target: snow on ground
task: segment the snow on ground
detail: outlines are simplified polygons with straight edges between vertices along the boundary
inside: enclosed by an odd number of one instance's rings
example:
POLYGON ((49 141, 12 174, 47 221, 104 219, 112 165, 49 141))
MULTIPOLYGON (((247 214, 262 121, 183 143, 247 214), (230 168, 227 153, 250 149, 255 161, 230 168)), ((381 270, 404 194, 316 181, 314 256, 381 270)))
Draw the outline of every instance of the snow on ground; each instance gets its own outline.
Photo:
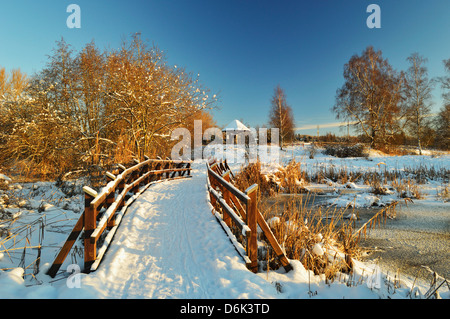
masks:
MULTIPOLYGON (((283 269, 255 274, 248 271, 218 222, 211 213, 207 200, 205 162, 194 163, 193 178, 154 184, 136 200, 125 215, 110 247, 97 271, 90 274, 77 273, 77 267, 82 266, 83 259, 75 250, 70 253, 56 278, 50 278, 45 273, 77 220, 82 209, 83 196, 75 190, 62 192, 60 188, 51 183, 11 186, 15 193, 19 192, 27 201, 18 204, 16 208, 0 206, 0 211, 3 215, 0 225, 11 227, 23 227, 23 234, 17 238, 28 238, 15 246, 29 249, 7 250, 9 242, 0 247, 0 269, 0 298, 211 298, 317 298, 407 298, 421 297, 428 289, 403 277, 401 285, 374 265, 357 262, 353 275, 342 274, 332 283, 326 283, 323 277, 315 276, 297 261, 292 261, 293 270, 286 274, 283 269), (39 272, 32 269, 39 251, 41 255, 39 272), (36 248, 39 244, 43 245, 41 251, 36 248), (22 214, 13 218, 13 212, 22 214), (42 227, 46 230, 40 236, 42 227), (66 272, 71 266, 74 270, 66 272), (35 228, 28 228, 29 223, 35 228)), ((443 156, 435 160, 425 156, 401 157, 381 157, 373 160, 359 159, 338 159, 318 154, 313 160, 306 157, 304 147, 291 147, 282 152, 282 163, 294 158, 310 169, 322 165, 344 166, 353 169, 379 169, 378 161, 386 162, 386 168, 402 169, 403 165, 444 165, 449 168, 450 156, 443 156)), ((450 298, 448 290, 440 293, 442 298, 450 298)), ((76 248, 83 248, 79 240, 76 248)), ((241 165, 237 163, 230 166, 237 168, 241 165)), ((6 237, 0 238, 2 243, 6 237)))

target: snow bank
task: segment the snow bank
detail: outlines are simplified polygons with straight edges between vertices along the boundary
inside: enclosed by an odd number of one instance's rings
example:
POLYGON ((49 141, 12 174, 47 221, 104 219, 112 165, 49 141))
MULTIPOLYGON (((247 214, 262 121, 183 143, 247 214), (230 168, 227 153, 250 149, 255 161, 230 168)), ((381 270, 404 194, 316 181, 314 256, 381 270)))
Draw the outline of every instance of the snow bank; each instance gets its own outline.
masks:
POLYGON ((0 173, 0 180, 5 180, 3 181, 11 182, 11 179, 7 176, 3 174, 0 173))

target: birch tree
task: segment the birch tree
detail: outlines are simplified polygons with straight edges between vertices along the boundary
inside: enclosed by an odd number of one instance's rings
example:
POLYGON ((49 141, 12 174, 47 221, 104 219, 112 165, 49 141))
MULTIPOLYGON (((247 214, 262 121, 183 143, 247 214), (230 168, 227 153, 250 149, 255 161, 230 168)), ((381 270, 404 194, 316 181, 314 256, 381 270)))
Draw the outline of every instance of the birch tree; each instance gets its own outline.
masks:
POLYGON ((344 78, 345 82, 342 87, 337 90, 336 98, 336 102, 332 109, 338 119, 354 121, 356 127, 370 142, 371 147, 384 146, 389 143, 393 136, 399 129, 398 123, 402 115, 400 106, 403 83, 403 74, 394 70, 387 60, 383 58, 381 51, 376 51, 370 46, 363 51, 361 55, 354 55, 344 67, 344 78))
POLYGON ((425 128, 429 126, 430 122, 431 100, 432 99, 433 81, 428 78, 428 71, 425 64, 428 60, 416 53, 412 53, 406 60, 411 64, 406 73, 404 90, 406 111, 406 121, 410 134, 416 139, 419 152, 422 156, 422 140, 425 132, 425 128))
POLYGON ((286 95, 283 89, 279 85, 274 89, 274 94, 271 101, 271 106, 269 114, 269 123, 271 126, 279 129, 280 139, 280 146, 283 150, 284 142, 288 141, 292 141, 294 134, 294 118, 291 107, 288 105, 286 95))
POLYGON ((435 120, 436 132, 436 142, 437 146, 443 149, 450 149, 450 59, 443 61, 445 69, 447 75, 439 78, 439 82, 441 83, 441 87, 443 91, 442 96, 444 100, 444 104, 440 110, 435 120))

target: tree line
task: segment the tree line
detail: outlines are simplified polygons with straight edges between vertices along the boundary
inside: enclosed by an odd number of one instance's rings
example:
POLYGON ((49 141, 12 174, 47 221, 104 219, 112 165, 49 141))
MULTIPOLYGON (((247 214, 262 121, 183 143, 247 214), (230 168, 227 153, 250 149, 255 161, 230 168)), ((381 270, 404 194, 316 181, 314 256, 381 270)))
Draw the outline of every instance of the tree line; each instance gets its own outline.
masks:
MULTIPOLYGON (((426 58, 417 53, 411 54, 407 59, 409 66, 406 71, 397 71, 389 63, 387 59, 383 58, 381 50, 377 51, 370 45, 360 55, 354 54, 344 66, 344 83, 336 92, 335 103, 331 110, 335 114, 337 119, 345 121, 352 124, 358 133, 358 141, 369 143, 370 147, 388 151, 393 146, 414 142, 421 155, 423 147, 435 147, 443 149, 450 149, 450 59, 443 61, 446 76, 430 79, 428 75, 427 62, 426 58), (444 102, 438 114, 432 114, 432 90, 439 85, 443 91, 442 97, 444 102)), ((291 107, 288 105, 285 91, 278 85, 274 91, 269 112, 269 125, 280 129, 280 145, 286 142, 290 142, 297 137, 294 131, 295 123, 291 107)))
POLYGON ((336 92, 336 102, 332 109, 338 119, 349 121, 353 124, 364 140, 370 143, 371 147, 383 149, 399 142, 399 136, 409 136, 414 139, 421 155, 423 146, 433 146, 445 149, 450 149, 450 59, 444 61, 444 68, 447 75, 434 79, 429 79, 426 58, 417 53, 411 54, 407 59, 409 66, 406 71, 397 71, 389 63, 387 59, 383 58, 381 50, 376 51, 373 47, 369 46, 359 55, 353 55, 344 67, 344 84, 336 92), (444 105, 436 116, 431 113, 432 99, 432 90, 439 84, 443 90, 444 105))
POLYGON ((93 41, 77 52, 63 39, 57 42, 44 68, 30 77, 19 70, 8 72, 0 67, 0 164, 12 166, 26 173, 38 173, 42 175, 54 175, 77 169, 84 169, 129 161, 133 158, 141 159, 146 155, 152 157, 169 155, 171 147, 175 142, 170 140, 170 132, 177 127, 184 127, 193 130, 194 119, 202 119, 206 126, 214 124, 209 110, 215 106, 218 98, 199 82, 199 77, 180 67, 169 65, 163 52, 155 46, 150 47, 142 41, 138 33, 126 39, 118 49, 101 51, 93 41))
MULTIPOLYGON (((118 49, 101 51, 93 41, 77 52, 63 39, 57 42, 44 68, 29 77, 18 69, 8 72, 0 66, 0 163, 28 173, 53 176, 73 170, 84 170, 128 161, 134 158, 169 156, 175 141, 170 141, 170 132, 179 126, 193 130, 193 121, 201 118, 203 130, 216 124, 208 111, 216 105, 217 97, 199 82, 199 77, 179 67, 169 65, 163 52, 155 46, 149 46, 142 41, 138 33, 124 41, 118 49)), ((434 79, 428 78, 427 59, 415 52, 407 58, 410 67, 405 71, 396 71, 380 52, 369 46, 359 55, 355 54, 344 67, 344 85, 337 90, 335 104, 332 109, 338 119, 353 123, 362 141, 368 142, 372 147, 382 149, 412 138, 421 153, 423 146, 433 146, 445 149, 450 149, 450 59, 444 61, 445 76, 434 79), (431 115, 432 91, 438 85, 442 88, 444 104, 437 116, 431 115)), ((284 90, 278 84, 273 93, 269 115, 269 126, 279 128, 281 147, 295 138, 295 120, 284 90)))

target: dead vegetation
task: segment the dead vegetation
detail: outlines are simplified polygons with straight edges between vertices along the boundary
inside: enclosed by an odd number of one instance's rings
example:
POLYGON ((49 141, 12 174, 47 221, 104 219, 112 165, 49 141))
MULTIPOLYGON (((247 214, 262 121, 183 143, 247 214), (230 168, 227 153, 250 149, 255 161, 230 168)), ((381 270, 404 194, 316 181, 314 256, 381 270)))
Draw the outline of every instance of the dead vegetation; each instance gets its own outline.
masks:
MULTIPOLYGON (((353 264, 352 260, 360 258, 365 250, 359 244, 361 238, 365 238, 369 230, 383 226, 388 220, 396 218, 396 206, 401 201, 409 204, 414 199, 422 199, 423 195, 419 185, 425 181, 424 176, 429 178, 446 180, 448 171, 444 168, 438 169, 422 166, 415 170, 410 169, 391 171, 386 170, 383 163, 379 163, 377 170, 368 172, 352 172, 345 167, 335 168, 326 166, 313 177, 308 175, 299 162, 292 161, 287 165, 265 175, 263 165, 258 162, 244 167, 236 176, 235 181, 238 188, 245 189, 255 183, 261 185, 258 205, 259 209, 270 226, 276 238, 285 251, 288 258, 300 260, 306 269, 312 270, 316 274, 325 275, 326 280, 333 280, 339 272, 348 273, 352 271, 353 264), (398 199, 385 204, 363 223, 359 222, 358 211, 350 206, 342 208, 331 206, 315 207, 307 204, 314 201, 314 193, 308 191, 308 184, 315 181, 326 183, 334 181, 344 186, 363 180, 369 186, 370 192, 378 196, 395 195, 398 199), (278 201, 282 194, 289 194, 287 201, 278 201)), ((278 269, 280 265, 273 251, 268 247, 261 246, 259 251, 263 269, 278 269)), ((448 187, 443 187, 441 193, 444 197, 448 187)), ((260 240, 264 243, 264 236, 260 235, 260 240)))
MULTIPOLYGON (((352 231, 351 222, 345 220, 344 215, 345 209, 338 210, 334 209, 323 212, 320 210, 309 209, 301 197, 290 199, 279 211, 272 209, 278 205, 262 207, 262 212, 271 227, 273 232, 277 239, 285 250, 288 258, 301 261, 303 265, 306 269, 311 270, 317 275, 324 274, 328 280, 333 279, 338 272, 349 272, 352 268, 352 264, 351 260, 359 254, 359 250, 357 246, 357 242, 352 236, 352 231)), ((273 269, 279 268, 273 256, 266 257, 269 262, 268 266, 273 269)))
MULTIPOLYGON (((281 205, 277 200, 266 200, 273 195, 283 192, 293 195, 304 194, 308 176, 301 170, 301 163, 292 161, 285 167, 280 169, 276 172, 266 175, 261 172, 261 163, 255 163, 245 167, 236 176, 235 180, 237 188, 244 189, 255 183, 261 183, 261 195, 265 197, 258 202, 259 209, 270 226, 277 240, 283 248, 288 258, 301 261, 304 267, 318 275, 323 274, 327 280, 333 280, 339 272, 351 273, 353 266, 353 259, 359 257, 363 250, 359 247, 359 240, 362 234, 366 235, 367 231, 380 224, 388 218, 395 218, 395 204, 388 205, 375 214, 370 220, 355 231, 355 222, 357 218, 354 211, 349 208, 323 207, 311 207, 308 202, 314 200, 314 194, 310 193, 303 196, 289 196, 288 200, 281 205)), ((262 269, 278 269, 280 265, 273 251, 267 247, 260 247, 260 260, 264 260, 262 269)), ((260 240, 264 241, 264 236, 260 233, 260 240)))
POLYGON ((261 162, 251 163, 246 166, 242 167, 240 172, 236 176, 234 183, 239 189, 246 189, 255 183, 259 185, 259 194, 266 196, 273 196, 279 193, 288 193, 292 194, 297 193, 306 193, 307 189, 304 187, 308 184, 306 172, 301 169, 301 163, 294 160, 284 167, 279 167, 277 171, 272 173, 262 173, 262 166, 261 162))

